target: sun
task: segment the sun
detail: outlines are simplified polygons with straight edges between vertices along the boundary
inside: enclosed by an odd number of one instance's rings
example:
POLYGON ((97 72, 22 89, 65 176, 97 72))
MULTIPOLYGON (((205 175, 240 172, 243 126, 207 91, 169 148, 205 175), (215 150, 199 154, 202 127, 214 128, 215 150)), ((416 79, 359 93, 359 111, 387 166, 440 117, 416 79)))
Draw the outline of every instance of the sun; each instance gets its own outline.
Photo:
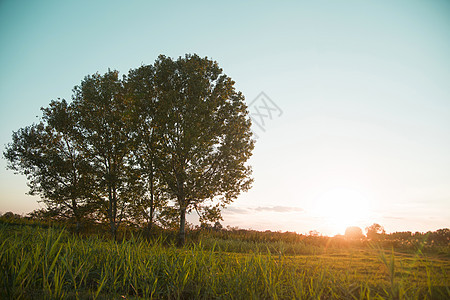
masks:
POLYGON ((369 202, 366 196, 358 190, 347 188, 333 188, 335 189, 330 189, 318 195, 314 202, 312 210, 313 215, 319 218, 323 222, 324 228, 328 228, 334 232, 343 234, 346 228, 350 226, 358 226, 359 224, 366 223, 370 216, 370 212, 369 202))

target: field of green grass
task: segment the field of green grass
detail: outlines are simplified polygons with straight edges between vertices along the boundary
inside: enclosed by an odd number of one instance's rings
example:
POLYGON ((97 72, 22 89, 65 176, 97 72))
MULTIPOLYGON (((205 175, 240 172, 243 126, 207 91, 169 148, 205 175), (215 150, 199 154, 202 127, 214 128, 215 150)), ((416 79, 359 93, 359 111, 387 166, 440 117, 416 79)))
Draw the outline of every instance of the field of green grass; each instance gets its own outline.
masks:
POLYGON ((139 237, 131 237, 118 243, 99 235, 79 237, 63 229, 22 225, 0 224, 0 294, 2 299, 450 299, 449 277, 450 263, 448 252, 440 255, 423 253, 419 250, 413 253, 397 252, 374 245, 370 247, 320 247, 294 241, 284 242, 277 241, 255 242, 229 238, 221 238, 205 235, 190 242, 183 248, 178 248, 162 237, 150 241, 139 237))

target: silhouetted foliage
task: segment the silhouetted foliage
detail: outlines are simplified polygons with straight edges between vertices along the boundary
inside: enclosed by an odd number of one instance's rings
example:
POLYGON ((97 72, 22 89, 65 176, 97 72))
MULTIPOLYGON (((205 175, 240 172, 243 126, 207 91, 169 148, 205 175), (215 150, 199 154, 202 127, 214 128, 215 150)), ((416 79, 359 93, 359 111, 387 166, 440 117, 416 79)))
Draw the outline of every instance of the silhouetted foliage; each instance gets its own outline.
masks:
POLYGON ((384 238, 385 232, 384 228, 380 225, 376 223, 374 223, 374 224, 366 228, 366 235, 368 239, 376 241, 384 238))
POLYGON ((14 212, 8 211, 10 212, 7 212, 2 215, 0 215, 2 218, 10 220, 16 220, 21 219, 21 216, 18 214, 12 213, 14 212))
POLYGON ((349 239, 350 240, 359 240, 363 238, 364 236, 361 228, 356 226, 352 226, 345 229, 345 238, 349 239))

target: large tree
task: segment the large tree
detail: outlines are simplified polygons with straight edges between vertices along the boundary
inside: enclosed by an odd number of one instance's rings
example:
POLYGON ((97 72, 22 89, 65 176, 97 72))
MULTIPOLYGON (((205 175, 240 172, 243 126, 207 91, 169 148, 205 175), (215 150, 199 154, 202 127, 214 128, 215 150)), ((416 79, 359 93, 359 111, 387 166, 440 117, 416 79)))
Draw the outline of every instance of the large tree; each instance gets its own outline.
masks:
POLYGON ((163 183, 160 179, 160 174, 157 170, 157 161, 156 157, 159 144, 159 139, 157 135, 157 99, 155 95, 154 76, 154 67, 150 64, 130 71, 126 79, 125 84, 128 108, 128 112, 131 121, 129 125, 132 127, 133 137, 133 154, 134 164, 138 171, 141 185, 141 192, 140 196, 136 198, 131 207, 133 212, 133 218, 146 220, 149 234, 155 221, 167 207, 168 199, 163 183))
POLYGON ((108 219, 112 236, 116 236, 117 228, 124 217, 128 205, 135 193, 135 183, 136 177, 132 167, 129 162, 132 148, 132 137, 129 122, 124 92, 123 81, 119 79, 117 71, 109 71, 103 75, 97 74, 86 77, 74 90, 72 106, 75 112, 75 135, 86 160, 89 161, 93 176, 92 195, 100 205, 108 219))
POLYGON ((185 233, 186 214, 195 209, 200 215, 201 221, 219 219, 221 208, 235 199, 241 192, 249 189, 252 181, 250 177, 251 169, 246 163, 254 146, 250 129, 251 124, 243 95, 235 90, 233 81, 223 73, 216 62, 196 55, 186 55, 175 60, 161 55, 154 64, 154 90, 157 101, 158 111, 155 121, 159 145, 157 149, 157 165, 162 179, 175 199, 179 214, 179 244, 184 244, 185 233))

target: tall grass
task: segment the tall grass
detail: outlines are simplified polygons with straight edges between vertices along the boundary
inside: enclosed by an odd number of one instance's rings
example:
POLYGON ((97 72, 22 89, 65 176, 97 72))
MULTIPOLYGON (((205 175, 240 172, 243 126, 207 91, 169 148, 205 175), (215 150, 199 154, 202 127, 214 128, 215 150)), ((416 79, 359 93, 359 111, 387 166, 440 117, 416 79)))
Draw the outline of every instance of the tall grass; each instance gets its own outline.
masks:
POLYGON ((364 256, 351 257, 341 266, 343 256, 307 255, 293 256, 285 255, 284 245, 258 244, 252 254, 248 252, 248 245, 239 245, 235 240, 228 245, 224 239, 201 241, 180 249, 159 240, 151 241, 135 237, 118 243, 95 236, 80 238, 60 229, 49 229, 0 225, 0 295, 6 299, 117 299, 121 298, 170 299, 356 299, 390 298, 444 299, 449 297, 448 278, 448 261, 437 265, 424 258, 415 261, 423 268, 416 272, 408 272, 392 262, 392 271, 382 269, 383 265, 390 266, 391 261, 386 256, 384 261, 378 264, 372 260, 363 260, 364 256), (409 278, 409 285, 399 285, 396 279, 401 272, 402 283, 409 278), (351 264, 360 269, 351 269, 351 264), (360 270, 373 270, 365 273, 360 270))
POLYGON ((303 242, 298 242, 294 243, 281 240, 270 242, 254 241, 231 239, 227 239, 204 236, 196 242, 199 243, 207 250, 214 249, 221 252, 240 253, 256 253, 261 254, 284 255, 315 255, 324 253, 324 248, 312 245, 309 245, 303 242))

